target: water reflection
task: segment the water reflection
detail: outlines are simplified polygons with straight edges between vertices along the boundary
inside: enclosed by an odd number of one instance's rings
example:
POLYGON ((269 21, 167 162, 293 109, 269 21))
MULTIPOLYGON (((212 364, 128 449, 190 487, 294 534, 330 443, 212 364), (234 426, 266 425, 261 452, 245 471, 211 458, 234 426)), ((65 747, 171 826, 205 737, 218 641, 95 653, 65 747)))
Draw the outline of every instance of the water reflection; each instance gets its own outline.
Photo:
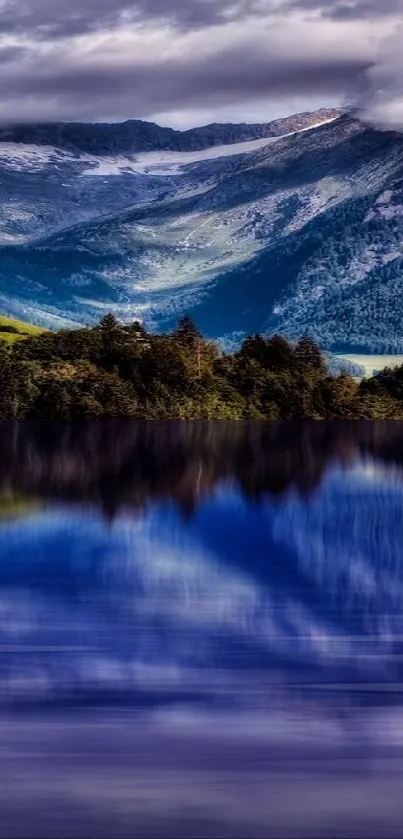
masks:
POLYGON ((0 428, 0 726, 2 748, 0 814, 3 836, 43 836, 400 836, 403 769, 403 519, 403 425, 396 423, 239 424, 235 423, 110 423, 5 425, 0 428))

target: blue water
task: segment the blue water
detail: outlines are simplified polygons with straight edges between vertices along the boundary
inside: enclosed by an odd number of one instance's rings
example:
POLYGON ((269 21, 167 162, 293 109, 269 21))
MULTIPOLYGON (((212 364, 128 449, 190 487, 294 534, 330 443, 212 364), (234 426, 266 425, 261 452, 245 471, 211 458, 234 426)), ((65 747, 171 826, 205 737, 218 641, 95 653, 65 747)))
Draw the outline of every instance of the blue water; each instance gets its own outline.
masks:
POLYGON ((398 423, 273 425, 225 423, 86 423, 78 425, 3 425, 0 429, 0 819, 1 836, 298 837, 402 837, 403 713, 403 427, 398 423))

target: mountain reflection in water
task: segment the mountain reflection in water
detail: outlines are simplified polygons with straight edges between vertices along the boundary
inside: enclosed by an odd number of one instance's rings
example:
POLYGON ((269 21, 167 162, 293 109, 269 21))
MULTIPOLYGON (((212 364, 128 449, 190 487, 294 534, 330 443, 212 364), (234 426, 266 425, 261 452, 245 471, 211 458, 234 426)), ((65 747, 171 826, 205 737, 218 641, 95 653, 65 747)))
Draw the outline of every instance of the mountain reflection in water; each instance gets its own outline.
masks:
POLYGON ((0 428, 0 731, 2 750, 0 777, 0 832, 1 836, 296 837, 402 837, 403 722, 403 423, 140 423, 108 422, 73 424, 3 424, 0 428))

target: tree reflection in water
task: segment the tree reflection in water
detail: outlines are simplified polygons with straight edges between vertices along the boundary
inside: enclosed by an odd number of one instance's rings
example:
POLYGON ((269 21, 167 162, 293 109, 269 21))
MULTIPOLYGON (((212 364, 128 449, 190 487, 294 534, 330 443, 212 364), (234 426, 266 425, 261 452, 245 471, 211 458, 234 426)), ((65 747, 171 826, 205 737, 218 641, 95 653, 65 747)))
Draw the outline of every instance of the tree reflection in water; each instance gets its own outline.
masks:
POLYGON ((3 424, 0 428, 0 730, 2 746, 0 818, 4 836, 294 837, 401 836, 403 640, 403 517, 403 423, 175 423, 90 422, 73 424, 39 423, 3 424))

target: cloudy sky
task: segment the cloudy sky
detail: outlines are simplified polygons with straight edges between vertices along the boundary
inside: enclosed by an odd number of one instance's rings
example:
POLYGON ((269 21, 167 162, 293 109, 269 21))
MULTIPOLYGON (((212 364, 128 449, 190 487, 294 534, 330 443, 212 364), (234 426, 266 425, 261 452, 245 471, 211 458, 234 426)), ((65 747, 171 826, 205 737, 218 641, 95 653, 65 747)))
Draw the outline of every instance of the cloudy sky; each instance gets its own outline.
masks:
POLYGON ((393 109, 401 92, 395 70, 400 61, 401 41, 399 30, 403 12, 403 0, 0 0, 0 119, 36 120, 43 119, 118 120, 136 117, 180 127, 215 121, 261 121, 297 111, 342 102, 359 90, 362 96, 379 108, 380 96, 393 87, 393 109))

